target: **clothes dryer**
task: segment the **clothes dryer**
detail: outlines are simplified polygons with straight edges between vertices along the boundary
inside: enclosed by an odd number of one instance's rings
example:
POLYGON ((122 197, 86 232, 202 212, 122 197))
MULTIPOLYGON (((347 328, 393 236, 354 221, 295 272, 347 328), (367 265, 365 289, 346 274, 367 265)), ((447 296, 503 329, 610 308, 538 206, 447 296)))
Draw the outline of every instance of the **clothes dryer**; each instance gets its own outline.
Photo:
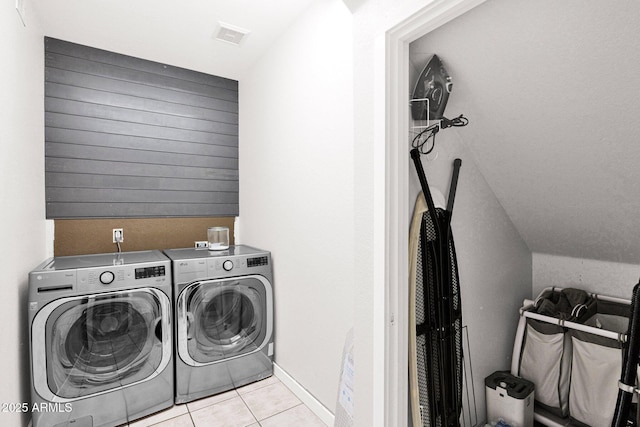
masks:
POLYGON ((174 385, 172 323, 172 286, 170 261, 159 251, 144 251, 50 258, 30 273, 28 307, 32 382, 31 386, 33 427, 93 426, 116 426, 172 406, 174 385))
POLYGON ((165 254, 172 260, 176 323, 175 344, 176 392, 175 403, 183 403, 232 389, 271 376, 273 372, 273 281, 270 252, 243 245, 237 245, 223 251, 184 249, 164 250, 165 254))

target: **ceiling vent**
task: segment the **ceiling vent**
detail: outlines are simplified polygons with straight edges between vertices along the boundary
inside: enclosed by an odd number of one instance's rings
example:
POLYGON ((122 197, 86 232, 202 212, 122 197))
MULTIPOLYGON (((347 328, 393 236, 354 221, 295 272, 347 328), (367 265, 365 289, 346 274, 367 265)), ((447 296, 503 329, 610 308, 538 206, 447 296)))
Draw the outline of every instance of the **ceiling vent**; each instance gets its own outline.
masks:
POLYGON ((232 25, 221 22, 219 22, 219 28, 215 36, 216 39, 222 41, 236 45, 240 45, 241 41, 249 34, 249 31, 232 25))

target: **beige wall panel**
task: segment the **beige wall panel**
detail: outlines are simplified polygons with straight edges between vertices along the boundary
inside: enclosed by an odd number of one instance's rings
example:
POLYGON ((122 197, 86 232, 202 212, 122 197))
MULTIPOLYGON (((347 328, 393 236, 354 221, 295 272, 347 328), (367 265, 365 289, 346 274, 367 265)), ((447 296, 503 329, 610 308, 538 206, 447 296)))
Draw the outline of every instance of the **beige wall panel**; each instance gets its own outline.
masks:
POLYGON ((195 218, 162 218, 116 219, 55 220, 54 256, 61 256, 100 253, 117 252, 117 246, 112 241, 112 229, 122 227, 124 236, 121 246, 123 252, 155 249, 159 250, 173 248, 193 247, 195 241, 207 241, 207 228, 213 226, 225 226, 230 228, 230 244, 233 244, 234 228, 234 217, 197 217, 195 218))

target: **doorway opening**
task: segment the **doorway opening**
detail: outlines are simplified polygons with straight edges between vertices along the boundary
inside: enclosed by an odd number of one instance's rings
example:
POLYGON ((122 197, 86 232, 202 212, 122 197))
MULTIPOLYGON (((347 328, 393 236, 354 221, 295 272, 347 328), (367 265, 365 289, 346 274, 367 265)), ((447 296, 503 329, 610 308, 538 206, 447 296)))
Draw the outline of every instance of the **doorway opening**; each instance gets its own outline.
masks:
POLYGON ((384 397, 385 425, 403 427, 408 425, 408 288, 408 238, 410 215, 409 175, 410 171, 409 142, 410 112, 408 98, 410 91, 409 71, 410 63, 409 44, 486 1, 484 0, 462 0, 452 1, 444 0, 434 2, 418 11, 386 32, 384 55, 385 73, 384 102, 385 144, 383 156, 385 160, 385 188, 381 190, 384 194, 386 216, 385 227, 385 314, 386 324, 391 326, 385 329, 385 384, 384 397))

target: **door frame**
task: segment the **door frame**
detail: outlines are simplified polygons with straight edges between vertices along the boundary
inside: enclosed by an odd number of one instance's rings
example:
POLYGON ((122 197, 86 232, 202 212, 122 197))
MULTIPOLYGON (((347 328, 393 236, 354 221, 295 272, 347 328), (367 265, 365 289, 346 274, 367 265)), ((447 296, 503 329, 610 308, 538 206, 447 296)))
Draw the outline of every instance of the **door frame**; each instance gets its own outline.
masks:
POLYGON ((385 253, 384 292, 384 318, 386 323, 384 342, 384 384, 384 426, 403 427, 408 425, 408 311, 408 239, 411 204, 408 192, 410 167, 409 156, 409 70, 410 63, 409 44, 477 6, 487 0, 435 0, 385 32, 384 45, 384 89, 384 96, 377 98, 384 100, 384 107, 376 108, 376 112, 382 111, 385 116, 376 118, 386 124, 384 138, 384 187, 378 194, 384 193, 384 249, 385 253))

